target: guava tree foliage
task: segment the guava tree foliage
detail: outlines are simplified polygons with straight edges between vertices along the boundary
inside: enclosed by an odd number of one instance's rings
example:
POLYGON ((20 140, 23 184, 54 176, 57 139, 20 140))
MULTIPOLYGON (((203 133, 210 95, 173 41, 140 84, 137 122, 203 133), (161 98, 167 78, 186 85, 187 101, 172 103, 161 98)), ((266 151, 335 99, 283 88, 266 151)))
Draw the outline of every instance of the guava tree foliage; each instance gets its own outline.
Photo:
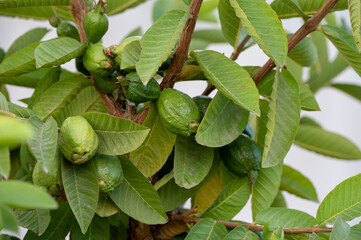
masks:
POLYGON ((20 226, 28 230, 24 239, 69 239, 267 239, 361 239, 361 224, 351 226, 346 222, 361 216, 361 174, 348 178, 333 189, 320 204, 315 217, 301 211, 287 208, 283 195, 284 190, 306 200, 318 202, 317 194, 310 180, 295 169, 282 163, 292 144, 329 157, 346 160, 361 160, 361 153, 357 146, 344 137, 326 130, 312 118, 300 117, 301 111, 320 111, 314 95, 321 87, 330 86, 361 100, 361 87, 346 83, 332 84, 334 77, 350 66, 361 76, 360 0, 275 0, 269 4, 263 0, 158 0, 154 2, 152 26, 143 33, 139 27, 110 46, 104 46, 100 41, 108 29, 108 18, 140 4, 146 0, 102 0, 98 2, 77 0, 0 0, 0 14, 5 16, 47 20, 57 33, 57 38, 41 41, 50 29, 37 28, 24 33, 5 51, 0 51, 0 221, 1 239, 17 239, 9 233, 18 233, 20 226), (240 66, 235 61, 242 52, 256 44, 271 59, 263 66, 240 66), (175 82, 207 80, 208 86, 201 95, 193 98, 173 88, 175 82), (28 108, 9 102, 6 84, 34 88, 33 96, 21 100, 28 108), (231 221, 250 199, 254 223, 231 221), (304 19, 304 25, 292 34, 284 31, 281 20, 287 18, 304 19), (212 43, 228 43, 235 49, 230 56, 205 48, 212 43), (350 21, 341 21, 329 12, 349 9, 350 21), (329 60, 327 46, 328 40, 340 51, 334 60, 329 60), (78 72, 65 71, 61 65, 74 59, 78 72), (209 29, 195 29, 196 20, 208 22, 209 29), (191 198, 191 207, 187 210, 183 204, 191 198), (303 76, 303 68, 309 68, 308 76, 303 76), (214 90, 218 90, 213 98, 207 96, 214 90))

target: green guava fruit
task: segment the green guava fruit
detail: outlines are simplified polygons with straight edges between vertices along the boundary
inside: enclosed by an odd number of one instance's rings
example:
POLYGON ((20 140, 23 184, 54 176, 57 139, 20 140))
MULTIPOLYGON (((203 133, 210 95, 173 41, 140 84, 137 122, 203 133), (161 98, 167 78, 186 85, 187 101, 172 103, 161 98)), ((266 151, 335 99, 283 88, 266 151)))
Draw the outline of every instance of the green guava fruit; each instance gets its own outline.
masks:
POLYGON ((43 168, 39 162, 36 163, 32 174, 33 183, 36 185, 46 188, 53 195, 58 196, 63 188, 61 179, 60 166, 60 158, 57 157, 53 160, 57 162, 54 164, 54 168, 48 169, 48 170, 47 174, 43 169, 43 168))
POLYGON ((95 43, 99 42, 105 34, 107 32, 109 24, 107 15, 106 15, 102 6, 102 2, 100 0, 95 10, 89 11, 84 18, 83 23, 84 30, 90 42, 95 43))
POLYGON ((113 69, 115 65, 111 58, 105 55, 103 51, 104 50, 104 46, 100 43, 95 43, 97 44, 90 44, 86 49, 83 56, 83 64, 86 69, 91 73, 94 75, 96 75, 101 77, 108 76, 113 73, 113 69))
POLYGON ((60 130, 59 147, 65 158, 72 162, 74 164, 80 164, 85 162, 91 159, 95 154, 98 147, 98 138, 96 134, 91 126, 86 119, 80 116, 73 116, 67 118, 63 123, 60 130))
POLYGON ((261 168, 261 164, 262 158, 261 151, 257 144, 251 139, 247 135, 241 134, 236 140, 220 149, 220 154, 224 164, 229 171, 240 177, 248 176, 253 185, 258 177, 258 172, 261 168))
POLYGON ((160 118, 165 126, 169 131, 173 133, 178 134, 185 136, 190 136, 191 134, 196 132, 199 124, 199 111, 197 106, 193 99, 186 94, 180 91, 173 89, 168 88, 162 91, 156 103, 160 118))
POLYGON ((93 158, 96 165, 98 182, 99 184, 100 191, 107 192, 111 192, 123 182, 123 172, 122 167, 118 158, 119 157, 114 156, 110 156, 97 153, 93 158))
POLYGON ((139 77, 136 72, 132 72, 128 74, 125 76, 126 80, 121 80, 121 84, 123 95, 130 101, 136 103, 140 103, 155 100, 159 97, 160 93, 160 86, 157 81, 153 78, 149 81, 147 85, 144 85, 141 81, 139 77))
POLYGON ((117 82, 118 84, 117 76, 120 75, 116 72, 118 71, 114 71, 112 75, 103 77, 95 76, 94 77, 94 83, 98 89, 105 93, 109 93, 109 94, 113 93, 118 86, 117 82))
POLYGON ((83 60, 83 55, 76 57, 76 67, 77 71, 87 76, 90 76, 90 72, 84 67, 83 60))
POLYGON ((212 100, 212 98, 207 96, 202 95, 200 96, 193 97, 194 102, 196 103, 199 110, 200 117, 200 121, 202 120, 208 107, 208 106, 212 100))
POLYGON ((69 37, 77 40, 80 41, 80 36, 76 24, 70 21, 60 21, 57 25, 57 35, 60 37, 69 37))
POLYGON ((60 22, 60 19, 58 17, 54 16, 50 16, 49 19, 49 24, 54 27, 56 28, 60 22))
POLYGON ((5 52, 1 47, 0 49, 0 64, 2 62, 5 56, 5 52))

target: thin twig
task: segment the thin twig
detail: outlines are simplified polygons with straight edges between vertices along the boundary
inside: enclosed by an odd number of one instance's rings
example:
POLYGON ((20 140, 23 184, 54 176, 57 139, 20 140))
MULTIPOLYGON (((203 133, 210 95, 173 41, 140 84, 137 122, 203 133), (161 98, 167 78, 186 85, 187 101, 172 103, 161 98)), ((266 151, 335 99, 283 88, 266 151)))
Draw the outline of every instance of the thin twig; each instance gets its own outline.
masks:
MULTIPOLYGON (((331 232, 333 228, 323 228, 311 227, 309 228, 284 228, 283 230, 285 234, 308 233, 316 233, 331 232)), ((263 230, 263 226, 246 223, 230 222, 217 220, 216 222, 220 223, 224 225, 228 228, 235 228, 241 225, 247 225, 249 230, 254 231, 261 231, 263 230)), ((169 218, 174 221, 181 221, 187 223, 196 223, 202 220, 201 218, 195 218, 184 215, 173 215, 169 218)))
MULTIPOLYGON (((336 4, 337 4, 338 0, 328 0, 312 17, 308 19, 306 23, 294 34, 291 37, 288 41, 288 52, 292 50, 299 42, 309 34, 314 31, 318 29, 317 28, 319 24, 322 20, 333 8, 336 4)), ((254 82, 257 84, 262 81, 262 80, 275 66, 275 64, 270 58, 266 63, 253 77, 254 82)))
POLYGON ((172 88, 178 78, 182 68, 188 56, 189 47, 198 16, 199 11, 203 0, 192 0, 189 6, 190 12, 190 16, 186 23, 177 46, 176 51, 174 55, 169 68, 166 75, 163 79, 161 83, 161 88, 172 88))

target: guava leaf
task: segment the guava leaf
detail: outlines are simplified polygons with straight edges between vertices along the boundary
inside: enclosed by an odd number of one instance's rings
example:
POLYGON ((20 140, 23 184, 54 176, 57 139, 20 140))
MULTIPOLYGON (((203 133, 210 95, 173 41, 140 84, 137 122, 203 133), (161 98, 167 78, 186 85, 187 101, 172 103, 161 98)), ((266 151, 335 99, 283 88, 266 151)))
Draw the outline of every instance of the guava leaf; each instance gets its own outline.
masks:
POLYGON ((239 33, 241 32, 242 24, 240 20, 237 16, 234 9, 233 8, 230 3, 229 0, 220 0, 218 6, 218 12, 221 25, 221 28, 224 36, 227 40, 230 45, 235 49, 236 49, 239 43, 240 38, 239 33))
POLYGON ((80 91, 70 103, 64 108, 59 112, 57 112, 53 117, 61 127, 62 122, 68 117, 73 116, 77 116, 82 115, 87 112, 91 110, 97 103, 101 98, 94 86, 89 86, 80 90, 80 91))
POLYGON ((249 117, 249 112, 235 104, 232 100, 229 99, 219 92, 218 92, 209 105, 206 112, 204 117, 201 122, 197 131, 196 140, 199 144, 210 147, 220 147, 228 144, 234 141, 244 130, 247 124, 249 117))
POLYGON ((235 102, 238 105, 256 114, 260 114, 259 105, 259 95, 255 84, 249 74, 249 73, 236 63, 220 53, 212 50, 205 50, 207 51, 191 52, 191 56, 195 58, 208 80, 224 95, 235 102))
POLYGON ((361 101, 361 86, 350 84, 332 84, 331 87, 333 87, 347 94, 360 101, 361 101))
POLYGON ((110 198, 108 194, 100 192, 97 207, 96 214, 100 216, 101 217, 108 217, 118 213, 119 211, 119 209, 115 204, 110 198))
POLYGON ((258 177, 252 190, 252 196, 251 200, 252 208, 252 216, 255 221, 257 214, 261 211, 270 207, 274 200, 277 195, 280 184, 282 172, 282 163, 279 164, 273 167, 267 168, 262 168, 258 173, 258 177))
POLYGON ((95 215, 89 227, 88 231, 84 234, 82 233, 80 228, 78 224, 75 224, 75 225, 72 230, 72 237, 73 239, 82 240, 88 240, 92 239, 103 240, 109 240, 110 232, 110 226, 108 221, 106 218, 102 218, 96 215, 95 215))
MULTIPOLYGON (((281 18, 299 17, 299 13, 296 10, 285 3, 285 0, 276 0, 272 2, 271 6, 278 15, 281 18)), ((298 0, 298 3, 302 12, 308 15, 312 15, 316 13, 326 1, 327 0, 298 0)), ((339 3, 331 10, 333 11, 337 11, 347 9, 347 1, 343 0, 345 1, 339 1, 339 3)))
POLYGON ((304 14, 302 10, 300 5, 299 4, 298 0, 283 0, 284 3, 289 7, 295 11, 299 16, 305 18, 303 19, 308 19, 309 17, 308 15, 304 14))
POLYGON ((316 219, 312 216, 304 212, 297 210, 285 208, 270 208, 263 210, 257 214, 256 219, 256 224, 264 225, 272 221, 272 225, 279 227, 290 228, 294 228, 311 227, 316 225, 316 219))
POLYGON ((116 205, 125 213, 135 219, 143 223, 150 224, 165 224, 168 220, 167 216, 165 213, 160 199, 154 188, 138 169, 133 165, 129 159, 124 156, 120 157, 124 175, 124 182, 113 191, 109 193, 109 195, 116 205))
POLYGON ((97 113, 86 113, 82 116, 86 118, 98 136, 99 140, 98 152, 103 154, 112 155, 121 155, 136 150, 145 140, 150 130, 149 128, 139 125, 129 120, 116 117, 109 115, 105 113, 97 113))
POLYGON ((193 137, 185 137, 177 134, 175 145, 174 166, 174 178, 177 185, 184 188, 188 189, 192 188, 200 183, 207 175, 212 165, 214 154, 214 150, 210 148, 197 144, 193 137))
POLYGON ((223 240, 259 240, 259 238, 257 234, 251 231, 249 231, 247 226, 245 225, 240 225, 232 230, 227 234, 223 240))
POLYGON ((174 48, 179 39, 185 24, 188 19, 190 13, 178 10, 173 10, 168 12, 155 22, 145 33, 140 41, 141 47, 142 48, 140 56, 139 61, 136 65, 136 70, 141 80, 145 85, 155 75, 157 71, 164 61, 171 55, 174 48))
POLYGON ((9 147, 0 147, 0 176, 3 176, 6 180, 9 176, 10 172, 10 154, 9 147))
POLYGON ((30 19, 41 20, 48 20, 50 16, 55 16, 58 12, 62 20, 74 20, 71 14, 71 12, 68 6, 57 6, 59 7, 51 6, 35 6, 37 7, 33 7, 11 8, 0 8, 0 15, 4 16, 17 17, 30 19), (62 11, 57 11, 60 10, 62 11))
POLYGON ((290 166, 285 165, 284 164, 281 178, 281 182, 280 189, 286 191, 299 197, 313 201, 318 202, 318 199, 316 191, 312 183, 308 178, 303 175, 298 171, 290 167, 290 166))
POLYGON ((0 2, 0 9, 5 8, 15 8, 28 7, 56 5, 70 5, 70 0, 42 0, 38 1, 24 0, 4 0, 0 2))
POLYGON ((68 78, 57 82, 50 87, 46 92, 42 94, 38 102, 34 105, 33 110, 39 118, 43 120, 62 111, 77 95, 84 88, 92 84, 90 80, 82 76, 72 76, 68 78))
POLYGON ((145 2, 147 0, 107 0, 107 4, 106 11, 107 15, 110 16, 120 13, 130 8, 133 8, 145 2))
POLYGON ((197 30, 193 32, 192 39, 198 39, 214 43, 225 43, 226 41, 226 40, 221 31, 217 29, 200 29, 202 30, 197 30))
POLYGON ((57 66, 65 63, 71 60, 81 54, 84 50, 86 45, 81 43, 74 39, 69 37, 61 37, 53 39, 43 42, 42 41, 39 45, 35 50, 34 54, 35 54, 36 67, 38 68, 42 67, 57 66))
POLYGON ((43 38, 45 34, 49 32, 49 30, 45 28, 35 28, 28 31, 16 39, 11 45, 7 51, 5 55, 5 58, 8 57, 13 54, 19 50, 23 49, 25 47, 38 42, 43 38))
POLYGON ((359 234, 361 230, 361 223, 355 225, 353 225, 350 230, 347 240, 357 240, 358 237, 359 239, 359 234))
POLYGON ((149 111, 147 117, 142 125, 151 129, 147 137, 141 146, 136 150, 130 153, 130 159, 140 172, 142 172, 145 177, 149 177, 155 174, 159 170, 160 170, 165 163, 173 148, 176 139, 176 135, 169 132, 164 126, 159 116, 158 112, 154 103, 151 103, 149 111))
POLYGON ((185 239, 186 240, 198 240, 217 239, 223 239, 227 234, 227 230, 225 226, 224 225, 213 220, 208 218, 205 218, 200 221, 193 226, 187 235, 185 239))
POLYGON ((8 230, 12 232, 17 233, 19 232, 18 225, 16 218, 12 209, 9 207, 5 205, 0 203, 0 229, 4 230, 8 230))
POLYGON ((141 50, 140 43, 140 41, 136 40, 138 41, 133 41, 125 46, 122 53, 121 68, 122 69, 135 69, 135 66, 139 59, 141 50))
POLYGON ((97 171, 94 162, 89 161, 80 165, 73 164, 66 160, 64 158, 61 164, 61 168, 62 180, 66 197, 74 215, 78 222, 82 232, 84 235, 86 233, 96 211, 99 194, 99 189, 97 175, 97 171))
POLYGON ((1 197, 0 202, 9 206, 13 208, 32 209, 55 209, 58 207, 58 203, 44 190, 38 187, 26 182, 15 181, 13 180, 6 181, 0 181, 0 193, 1 197))
POLYGON ((156 0, 153 6, 152 13, 152 18, 153 22, 155 22, 163 15, 171 10, 177 9, 186 11, 185 10, 188 8, 189 2, 188 0, 187 0, 188 2, 181 0, 156 0))
POLYGON ((361 16, 360 12, 361 10, 361 2, 358 0, 348 0, 348 7, 349 9, 351 26, 355 43, 359 52, 361 52, 361 38, 360 34, 361 16))
MULTIPOLYGON (((262 163, 262 167, 270 167, 275 166, 282 162, 289 150, 296 135, 300 118, 300 112, 301 108, 300 105, 299 88, 297 82, 289 72, 285 70, 282 70, 277 89, 277 102, 275 112, 275 123, 272 137, 269 148, 269 151, 262 163)), ((270 106, 267 100, 261 100, 261 116, 258 121, 258 128, 259 126, 256 142, 260 145, 261 150, 266 148, 266 137, 268 133, 266 125, 269 120, 268 112, 271 110, 270 106)), ((272 87, 275 77, 275 72, 271 72, 258 86, 261 95, 267 96, 271 96, 272 87)))
MULTIPOLYGON (((310 38, 304 38, 289 52, 288 56, 301 66, 312 66, 317 60, 318 56, 316 47, 313 42, 310 38)), ((292 36, 292 33, 287 36, 292 36)))
POLYGON ((247 202, 249 198, 251 193, 251 189, 250 184, 248 178, 237 178, 232 181, 226 185, 226 186, 219 195, 210 207, 202 214, 202 218, 210 218, 220 220, 229 221, 244 207, 247 202))
POLYGON ((19 144, 24 142, 29 139, 32 135, 33 134, 33 130, 30 125, 23 121, 17 119, 2 115, 0 115, 0 148, 3 147, 11 147, 19 145, 19 144))
POLYGON ((271 207, 278 207, 287 208, 287 204, 283 195, 281 191, 278 191, 278 192, 272 204, 271 203, 271 207))
POLYGON ((0 77, 7 77, 16 76, 36 70, 35 65, 35 59, 34 54, 35 50, 39 44, 40 43, 34 43, 20 50, 3 60, 0 65, 0 77))
POLYGON ((248 33, 252 38, 256 42, 266 55, 270 57, 276 64, 283 66, 286 60, 288 49, 288 44, 286 35, 283 29, 282 24, 274 10, 263 0, 255 0, 251 1, 243 0, 230 0, 230 2, 242 24, 246 28, 248 33))
POLYGON ((70 230, 73 225, 75 219, 70 207, 68 203, 66 202, 60 202, 59 204, 59 208, 56 210, 51 212, 51 220, 49 225, 44 233, 40 236, 30 230, 26 233, 24 240, 46 240, 50 239, 55 240, 63 240, 68 235, 70 230))
POLYGON ((19 86, 27 87, 31 88, 35 88, 40 81, 48 72, 51 68, 43 68, 27 73, 18 76, 10 77, 0 77, 0 83, 9 84, 19 86))
POLYGON ((14 104, 10 102, 9 103, 9 112, 13 113, 18 117, 27 119, 28 118, 35 115, 35 113, 30 109, 14 104))
POLYGON ((36 209, 34 210, 19 210, 15 211, 15 213, 19 226, 26 228, 32 231, 38 235, 42 235, 45 232, 49 225, 51 218, 50 214, 50 210, 46 209, 36 209))
POLYGON ((356 159, 361 159, 361 152, 356 145, 344 137, 334 133, 325 130, 319 127, 304 124, 300 124, 294 143, 299 146, 308 150, 328 156, 336 158, 349 160, 356 159))
POLYGON ((333 229, 330 236, 330 240, 347 239, 350 233, 350 225, 343 220, 340 216, 338 216, 334 224, 333 229))
POLYGON ((56 122, 52 117, 48 118, 44 124, 37 116, 31 116, 28 121, 34 129, 34 134, 30 140, 29 138, 28 144, 32 153, 42 167, 46 173, 51 169, 57 168, 56 167, 54 159, 55 159, 58 145, 58 126, 56 122))
POLYGON ((361 210, 360 212, 361 204, 361 191, 354 190, 359 188, 361 184, 361 173, 345 180, 339 184, 332 190, 328 194, 323 200, 319 206, 316 215, 317 223, 321 224, 326 223, 333 224, 338 216, 342 217, 346 221, 348 221, 360 216, 361 216, 361 210))
MULTIPOLYGON (((361 56, 358 50, 353 37, 350 33, 345 30, 342 29, 334 26, 328 25, 323 25, 320 29, 321 32, 325 34, 327 38, 331 41, 338 50, 341 55, 346 61, 356 72, 360 77, 361 75, 361 56)), ((330 68, 330 66, 327 67, 330 68)))

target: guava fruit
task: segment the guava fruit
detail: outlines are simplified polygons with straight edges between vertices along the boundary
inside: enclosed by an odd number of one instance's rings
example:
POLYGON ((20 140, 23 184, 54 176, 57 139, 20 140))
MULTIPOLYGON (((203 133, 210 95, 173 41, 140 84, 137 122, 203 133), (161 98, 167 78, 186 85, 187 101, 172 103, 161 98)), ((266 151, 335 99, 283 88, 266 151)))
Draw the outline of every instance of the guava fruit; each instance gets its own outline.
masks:
POLYGON ((164 125, 169 131, 173 133, 178 134, 185 136, 190 136, 191 134, 196 132, 199 124, 199 119, 200 117, 198 108, 196 104, 191 97, 184 93, 180 91, 173 89, 168 88, 162 91, 156 103, 160 118, 164 125))
POLYGON ((111 58, 105 55, 103 51, 104 50, 104 46, 100 43, 95 43, 97 44, 90 44, 86 49, 83 56, 83 64, 86 69, 91 73, 94 75, 100 76, 101 77, 108 76, 113 73, 112 69, 116 66, 115 65, 111 58))
POLYGON ((200 121, 202 120, 208 107, 208 106, 212 100, 212 98, 207 96, 202 95, 200 96, 193 97, 194 102, 196 103, 199 110, 200 117, 200 121))
POLYGON ((93 10, 88 12, 84 18, 83 23, 84 30, 90 42, 95 43, 99 42, 107 31, 109 23, 108 22, 108 18, 104 11, 104 9, 102 6, 102 1, 99 1, 98 6, 97 4, 96 9, 93 10))
POLYGON ((95 154, 98 147, 98 138, 95 132, 91 126, 86 119, 80 116, 73 116, 67 118, 63 123, 60 130, 59 143, 59 147, 65 158, 72 162, 74 164, 80 164, 85 162, 91 159, 95 154))
POLYGON ((136 72, 132 72, 128 74, 125 76, 126 80, 121 80, 121 83, 122 91, 125 97, 130 101, 136 103, 140 103, 155 100, 159 97, 160 93, 160 86, 157 81, 153 78, 149 81, 147 85, 144 85, 141 81, 139 77, 136 72))
POLYGON ((258 171, 260 170, 262 158, 261 151, 257 144, 251 139, 247 135, 241 134, 236 140, 220 149, 221 158, 224 164, 229 171, 240 177, 248 176, 253 184, 254 184, 258 176, 258 171))
POLYGON ((100 77, 95 75, 94 78, 94 83, 98 89, 105 93, 107 93, 111 94, 117 87, 117 81, 118 83, 117 76, 119 75, 115 70, 112 75, 103 77, 100 77))
POLYGON ((64 21, 60 21, 57 25, 57 35, 60 37, 69 37, 77 40, 80 41, 80 36, 76 25, 72 22, 63 20, 64 21))
POLYGON ((93 160, 95 163, 97 171, 97 175, 100 191, 107 192, 113 191, 114 189, 115 188, 119 186, 123 181, 123 174, 122 167, 118 158, 119 157, 114 156, 110 156, 97 153, 94 157, 93 160))
POLYGON ((90 72, 84 67, 83 60, 83 55, 76 57, 76 67, 77 71, 87 76, 90 76, 90 72))

